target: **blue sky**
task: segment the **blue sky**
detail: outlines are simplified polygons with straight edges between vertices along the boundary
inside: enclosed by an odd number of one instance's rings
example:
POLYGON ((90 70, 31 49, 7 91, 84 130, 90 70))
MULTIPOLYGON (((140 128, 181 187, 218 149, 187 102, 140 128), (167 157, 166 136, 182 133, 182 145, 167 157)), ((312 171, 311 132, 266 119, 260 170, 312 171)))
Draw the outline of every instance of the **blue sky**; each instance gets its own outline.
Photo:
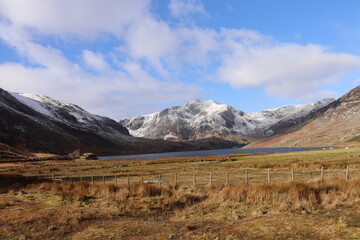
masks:
POLYGON ((57 0, 20 0, 14 1, 0 0, 0 87, 10 91, 43 94, 67 103, 75 103, 93 113, 111 117, 116 119, 155 112, 167 107, 198 99, 211 99, 247 112, 251 112, 293 104, 302 104, 330 97, 338 98, 360 83, 360 34, 359 1, 321 0, 314 1, 300 0, 205 1, 195 0, 57 0))

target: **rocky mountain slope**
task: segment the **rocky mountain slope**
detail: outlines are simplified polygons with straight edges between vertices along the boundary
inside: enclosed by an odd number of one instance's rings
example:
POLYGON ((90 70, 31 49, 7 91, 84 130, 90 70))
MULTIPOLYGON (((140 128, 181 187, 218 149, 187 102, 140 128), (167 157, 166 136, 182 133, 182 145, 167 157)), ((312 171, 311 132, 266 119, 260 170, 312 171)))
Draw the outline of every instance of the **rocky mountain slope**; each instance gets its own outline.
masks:
POLYGON ((64 154, 79 149, 83 152, 88 151, 104 154, 126 154, 171 151, 194 150, 205 149, 226 148, 238 146, 236 143, 217 139, 210 139, 206 141, 198 142, 175 143, 171 142, 131 137, 128 130, 116 121, 89 113, 78 106, 71 104, 64 104, 49 97, 30 94, 18 94, 10 93, 0 88, 0 143, 6 144, 11 147, 22 150, 36 152, 46 152, 64 154))
POLYGON ((110 137, 114 135, 118 137, 124 137, 124 135, 130 136, 128 130, 120 124, 117 123, 113 120, 106 117, 102 117, 88 112, 76 105, 72 104, 65 104, 58 101, 47 96, 38 95, 34 94, 18 94, 12 93, 10 94, 20 102, 32 109, 53 120, 67 125, 74 128, 85 129, 89 129, 102 135, 106 135, 110 137))
POLYGON ((308 116, 306 120, 294 131, 289 131, 285 133, 276 135, 276 136, 258 141, 246 146, 250 148, 263 147, 301 146, 317 146, 342 145, 347 146, 356 145, 360 145, 360 86, 358 86, 342 97, 320 110, 308 116))
POLYGON ((333 99, 325 99, 311 104, 287 106, 253 113, 247 113, 235 109, 228 105, 220 104, 211 100, 208 101, 198 100, 182 105, 169 108, 157 113, 119 120, 119 123, 128 128, 131 134, 135 136, 156 139, 163 139, 179 141, 193 139, 200 139, 210 137, 215 137, 242 142, 246 142, 264 138, 277 134, 297 125, 304 121, 308 115, 319 110, 335 100, 333 99))

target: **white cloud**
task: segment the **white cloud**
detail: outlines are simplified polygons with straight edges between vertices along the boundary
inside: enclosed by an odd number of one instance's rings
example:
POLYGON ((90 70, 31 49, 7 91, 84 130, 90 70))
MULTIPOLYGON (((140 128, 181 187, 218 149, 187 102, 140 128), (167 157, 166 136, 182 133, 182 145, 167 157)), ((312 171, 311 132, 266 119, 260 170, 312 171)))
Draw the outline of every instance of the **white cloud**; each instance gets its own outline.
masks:
POLYGON ((288 98, 302 98, 306 95, 313 95, 313 91, 320 88, 333 83, 346 73, 360 70, 360 57, 348 54, 333 53, 321 46, 312 44, 308 45, 290 44, 278 43, 270 41, 263 41, 254 46, 235 42, 230 46, 229 53, 222 57, 221 65, 218 70, 219 80, 230 83, 235 88, 257 87, 264 86, 268 94, 288 98))
POLYGON ((215 59, 210 56, 211 54, 219 52, 221 44, 218 40, 219 35, 217 31, 211 29, 193 28, 181 28, 177 30, 178 37, 181 41, 181 46, 178 50, 178 54, 182 60, 188 64, 203 67, 211 63, 215 59))
POLYGON ((336 99, 336 98, 340 97, 339 94, 333 91, 324 91, 321 90, 317 91, 313 91, 303 95, 304 96, 299 97, 299 100, 308 102, 309 101, 313 101, 315 99, 319 99, 332 98, 336 99))
POLYGON ((65 102, 69 102, 77 104, 83 107, 88 111, 116 118, 124 117, 143 113, 144 111, 148 113, 159 110, 160 104, 172 102, 187 101, 197 97, 200 92, 198 87, 186 85, 181 83, 160 81, 151 77, 138 66, 127 66, 127 69, 123 72, 118 71, 106 76, 94 76, 74 67, 61 69, 60 71, 55 71, 51 68, 45 67, 26 67, 20 64, 8 63, 6 64, 0 64, 0 86, 7 90, 15 92, 38 93, 50 96, 65 102))
POLYGON ((182 20, 187 16, 197 14, 207 14, 203 5, 196 1, 188 1, 172 0, 169 5, 170 12, 180 19, 180 24, 170 24, 156 17, 151 10, 151 0, 65 0, 59 1, 37 0, 20 0, 14 1, 0 0, 0 39, 27 60, 26 64, 6 63, 0 65, 0 85, 6 89, 13 91, 30 92, 50 95, 60 100, 73 102, 99 114, 121 117, 159 110, 159 104, 187 101, 199 96, 201 88, 177 81, 176 77, 186 70, 194 74, 199 72, 214 76, 236 88, 264 87, 268 94, 281 97, 305 99, 317 96, 331 96, 333 92, 326 92, 321 88, 341 79, 342 75, 354 71, 359 71, 360 58, 351 54, 335 53, 325 47, 313 44, 305 45, 278 42, 274 38, 252 30, 223 28, 219 30, 198 27, 193 24, 183 24, 182 20), (61 49, 43 39, 49 36, 63 43, 70 43, 74 40, 81 43, 90 43, 101 39, 105 42, 111 37, 112 44, 120 50, 111 52, 112 59, 108 62, 110 49, 106 52, 88 47, 77 56, 70 57, 61 49), (85 68, 75 62, 80 59, 80 63, 85 63, 85 68))
MULTIPOLYGON (((22 56, 25 57, 36 66, 25 66, 21 64, 13 63, 0 64, 0 86, 9 91, 45 94, 65 102, 71 102, 79 105, 92 112, 116 118, 124 117, 136 114, 140 114, 144 111, 151 112, 160 110, 159 105, 163 103, 185 101, 190 100, 198 96, 200 89, 191 85, 187 85, 174 81, 164 81, 156 79, 143 70, 140 64, 131 62, 127 63, 123 63, 122 70, 111 68, 106 63, 101 54, 96 54, 90 51, 83 51, 82 55, 86 63, 98 70, 107 70, 102 74, 93 75, 91 72, 88 72, 79 65, 68 60, 60 50, 53 48, 49 46, 45 47, 37 43, 30 41, 25 35, 19 34, 14 30, 11 34, 0 32, 0 37, 10 45, 22 56)), ((4 29, 4 25, 0 25, 0 30, 4 29)))
POLYGON ((149 14, 149 1, 145 0, 75 0, 77 1, 69 0, 54 1, 44 0, 18 0, 14 1, 0 0, 0 15, 4 18, 11 22, 14 26, 18 26, 28 28, 40 34, 50 34, 58 36, 65 36, 92 37, 104 32, 118 35, 122 33, 126 27, 134 21, 149 14))
POLYGON ((137 59, 144 59, 148 61, 160 71, 164 71, 163 70, 161 59, 169 56, 174 54, 177 50, 180 44, 175 30, 171 29, 166 23, 159 21, 149 17, 145 17, 140 19, 129 28, 125 37, 126 43, 126 51, 132 58, 137 59))
POLYGON ((110 68, 108 64, 106 62, 103 55, 102 54, 93 52, 89 50, 83 50, 82 52, 82 56, 85 63, 88 67, 96 71, 104 71, 109 69, 110 68))
POLYGON ((203 5, 200 3, 196 1, 192 0, 170 0, 169 7, 169 9, 174 16, 178 17, 182 17, 187 16, 191 14, 198 14, 205 15, 207 14, 203 5))

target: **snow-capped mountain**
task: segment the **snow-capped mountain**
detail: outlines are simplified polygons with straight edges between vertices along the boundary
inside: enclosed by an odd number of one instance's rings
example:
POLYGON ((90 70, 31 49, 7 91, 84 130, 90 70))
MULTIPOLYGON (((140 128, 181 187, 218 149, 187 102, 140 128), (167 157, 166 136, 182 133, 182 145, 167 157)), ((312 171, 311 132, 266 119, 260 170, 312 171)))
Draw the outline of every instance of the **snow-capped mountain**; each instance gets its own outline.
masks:
POLYGON ((102 134, 106 133, 112 135, 116 134, 125 135, 130 135, 127 129, 114 121, 106 117, 102 117, 88 112, 76 105, 72 104, 68 104, 62 103, 54 99, 44 95, 16 93, 11 93, 12 96, 22 103, 34 110, 54 120, 65 124, 69 126, 78 128, 83 129, 90 129, 98 132, 102 134))
POLYGON ((283 133, 273 137, 254 142, 249 145, 250 148, 273 147, 293 146, 297 147, 304 146, 337 146, 341 145, 350 146, 358 146, 360 141, 360 86, 357 86, 342 97, 323 108, 309 115, 301 125, 293 131, 283 133))
POLYGON ((260 132, 263 133, 263 136, 268 137, 277 134, 290 127, 295 126, 301 123, 311 114, 327 106, 331 103, 335 101, 335 99, 324 99, 309 104, 297 105, 290 105, 272 109, 251 113, 246 114, 246 117, 249 117, 257 122, 257 127, 260 132))
POLYGON ((86 111, 77 105, 69 104, 65 104, 46 96, 30 94, 20 94, 10 93, 0 88, 0 144, 24 152, 45 152, 61 154, 65 154, 79 149, 82 152, 92 152, 100 154, 109 154, 113 155, 126 154, 133 154, 178 151, 200 150, 224 148, 241 147, 239 143, 214 138, 188 142, 173 142, 161 140, 154 140, 134 137, 129 135, 128 130, 120 124, 113 120, 106 117, 97 116, 86 111))
POLYGON ((206 138, 215 136, 224 139, 235 140, 239 142, 247 142, 248 140, 259 139, 271 136, 280 132, 301 122, 306 116, 315 111, 326 106, 335 99, 325 99, 310 104, 286 106, 253 113, 247 113, 235 109, 229 105, 221 104, 211 100, 206 101, 200 100, 196 100, 183 105, 171 107, 160 112, 131 118, 119 119, 119 123, 128 128, 131 135, 141 137, 156 139, 181 140, 186 140, 206 138))

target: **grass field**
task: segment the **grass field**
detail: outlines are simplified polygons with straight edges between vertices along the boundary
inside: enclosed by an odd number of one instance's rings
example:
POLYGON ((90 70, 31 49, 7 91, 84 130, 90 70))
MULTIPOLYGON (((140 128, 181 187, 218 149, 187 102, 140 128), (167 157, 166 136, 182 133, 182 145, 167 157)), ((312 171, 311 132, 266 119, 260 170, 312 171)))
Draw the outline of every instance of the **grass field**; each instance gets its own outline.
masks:
POLYGON ((214 184, 219 183, 225 183, 227 174, 230 183, 235 184, 244 183, 245 179, 245 171, 248 170, 249 180, 257 182, 267 182, 267 170, 270 169, 271 181, 275 183, 291 181, 291 168, 294 168, 295 180, 309 181, 319 180, 320 176, 320 167, 323 166, 325 170, 325 178, 340 177, 345 176, 345 168, 349 164, 350 172, 350 176, 354 178, 360 177, 360 148, 353 148, 345 149, 324 150, 284 153, 262 154, 249 154, 226 156, 198 157, 190 158, 166 159, 136 159, 100 160, 50 161, 0 164, 0 173, 20 174, 26 176, 32 176, 49 177, 53 174, 57 177, 79 177, 75 180, 79 181, 81 176, 85 180, 90 181, 90 177, 94 176, 95 181, 102 181, 102 176, 106 176, 104 180, 108 183, 114 182, 114 176, 117 175, 119 183, 127 183, 128 174, 131 182, 137 182, 143 180, 151 180, 158 179, 160 174, 163 181, 169 184, 174 184, 175 173, 179 184, 193 185, 193 174, 195 174, 197 184, 202 185, 208 184, 211 172, 214 184))
POLYGON ((0 239, 360 239, 360 171, 360 148, 351 148, 276 154, 260 154, 177 159, 121 160, 95 161, 91 160, 30 162, 20 163, 0 163, 1 186, 0 203, 0 239), (71 183, 36 179, 30 176, 51 176, 52 173, 58 176, 108 176, 114 175, 123 176, 118 185, 110 184, 114 180, 109 178, 107 184, 92 184, 84 182, 71 183), (162 186, 138 183, 142 176, 150 178, 160 175, 166 180, 162 186), (245 168, 254 176, 248 185, 243 183, 245 168), (318 181, 320 165, 325 167, 325 181, 318 181), (345 166, 350 166, 350 180, 344 180, 345 166), (301 179, 301 172, 307 173, 313 171, 315 176, 301 179), (296 179, 291 183, 289 168, 294 168, 296 179), (266 183, 268 168, 272 174, 272 184, 266 183), (210 171, 214 180, 213 186, 209 186, 208 179, 210 171), (178 179, 178 187, 172 185, 176 172, 178 179), (192 185, 193 172, 197 177, 197 186, 192 185), (133 183, 125 185, 128 174, 133 183), (230 184, 224 185, 227 172, 230 184))

